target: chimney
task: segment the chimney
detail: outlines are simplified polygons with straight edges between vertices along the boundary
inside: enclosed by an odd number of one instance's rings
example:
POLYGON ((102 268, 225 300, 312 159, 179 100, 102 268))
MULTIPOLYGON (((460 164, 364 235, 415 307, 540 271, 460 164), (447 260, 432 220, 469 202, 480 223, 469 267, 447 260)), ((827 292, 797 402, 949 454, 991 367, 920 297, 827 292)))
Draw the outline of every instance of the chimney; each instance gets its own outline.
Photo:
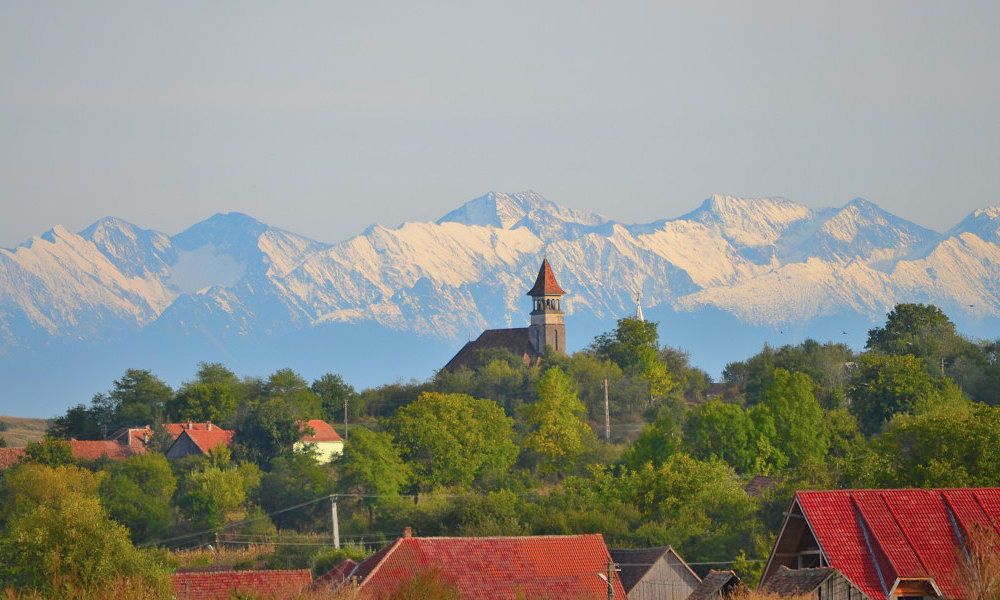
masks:
POLYGON ((402 537, 405 539, 412 538, 412 527, 408 526, 404 527, 404 528, 402 537))
POLYGON ((210 431, 212 430, 212 424, 211 422, 207 422, 207 430, 210 431))
POLYGON ((193 426, 192 422, 187 422, 187 429, 191 430, 192 428, 193 430, 193 426))

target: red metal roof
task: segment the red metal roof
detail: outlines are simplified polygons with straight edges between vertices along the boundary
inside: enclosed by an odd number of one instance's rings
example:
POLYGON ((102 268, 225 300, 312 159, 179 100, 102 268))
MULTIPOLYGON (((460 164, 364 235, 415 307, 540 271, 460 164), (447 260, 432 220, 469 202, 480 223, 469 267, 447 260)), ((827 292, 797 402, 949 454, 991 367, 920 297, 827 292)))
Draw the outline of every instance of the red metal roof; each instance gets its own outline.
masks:
POLYGON ((333 442, 344 441, 328 422, 318 419, 313 419, 305 422, 314 432, 313 434, 305 434, 302 438, 302 442, 333 442))
MULTIPOLYGON (((351 576, 359 579, 363 597, 383 597, 396 591, 401 585, 423 572, 435 569, 444 581, 455 588, 461 598, 471 600, 513 600, 523 597, 553 600, 602 600, 607 598, 607 584, 599 574, 606 574, 610 556, 601 534, 558 536, 439 538, 401 538, 390 547, 363 561, 351 576)), ((616 599, 627 597, 616 572, 612 579, 616 599)))
POLYGON ((222 445, 230 445, 234 436, 235 432, 228 430, 222 429, 217 426, 213 426, 211 430, 193 429, 187 429, 183 431, 181 435, 187 435, 191 440, 202 452, 206 454, 216 447, 222 445))
POLYGON ((804 491, 796 493, 796 500, 830 566, 838 570, 871 598, 885 598, 899 579, 931 580, 948 598, 963 598, 968 594, 963 584, 965 540, 982 526, 1000 535, 1000 488, 967 488, 963 489, 935 489, 804 491))
POLYGON ((178 600, 229 600, 235 592, 251 593, 278 600, 290 600, 299 596, 312 582, 310 570, 275 570, 268 571, 189 572, 175 573, 172 577, 173 596, 178 600))
POLYGON ((547 258, 544 259, 533 287, 528 291, 527 296, 563 295, 566 293, 559 285, 547 258))

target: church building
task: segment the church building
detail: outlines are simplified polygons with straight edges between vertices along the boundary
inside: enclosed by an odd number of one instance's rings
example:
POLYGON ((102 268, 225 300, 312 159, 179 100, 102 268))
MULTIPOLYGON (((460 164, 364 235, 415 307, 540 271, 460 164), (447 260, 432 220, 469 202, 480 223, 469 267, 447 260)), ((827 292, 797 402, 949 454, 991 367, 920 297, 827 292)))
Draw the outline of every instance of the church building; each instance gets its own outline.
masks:
POLYGON ((546 348, 561 353, 566 353, 566 335, 564 313, 562 309, 562 297, 566 292, 559 286, 548 260, 544 259, 534 285, 526 294, 532 298, 532 310, 530 314, 530 323, 528 327, 518 328, 485 330, 476 340, 468 342, 445 366, 445 370, 456 370, 462 367, 472 367, 478 363, 483 352, 494 349, 506 349, 521 357, 526 364, 535 363, 544 353, 546 348))

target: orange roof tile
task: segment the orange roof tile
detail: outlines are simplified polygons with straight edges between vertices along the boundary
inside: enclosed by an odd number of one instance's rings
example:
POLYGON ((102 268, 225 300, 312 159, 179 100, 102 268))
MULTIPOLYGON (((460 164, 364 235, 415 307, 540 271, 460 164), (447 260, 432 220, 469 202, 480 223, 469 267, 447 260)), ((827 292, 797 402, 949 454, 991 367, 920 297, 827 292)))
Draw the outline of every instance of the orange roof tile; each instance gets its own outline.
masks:
POLYGON ((264 597, 280 600, 297 598, 312 582, 311 571, 303 569, 297 570, 202 572, 193 572, 175 573, 171 579, 173 594, 178 600, 229 600, 235 592, 258 594, 264 597))
POLYGON ((163 426, 170 436, 175 440, 180 436, 183 431, 188 430, 207 430, 219 428, 218 426, 210 422, 185 422, 181 423, 164 423, 163 426))
POLYGON ((203 453, 207 453, 218 446, 223 445, 231 445, 235 432, 217 427, 213 425, 212 429, 186 429, 181 434, 188 436, 191 440, 203 453))
POLYGON ((106 457, 112 460, 121 460, 144 453, 145 449, 122 445, 112 440, 78 440, 72 439, 68 441, 74 459, 88 461, 106 457))
POLYGON ((342 437, 335 431, 331 425, 324 421, 319 419, 313 419, 305 422, 304 425, 308 425, 314 432, 313 434, 305 434, 302 438, 302 442, 334 442, 343 441, 342 437))

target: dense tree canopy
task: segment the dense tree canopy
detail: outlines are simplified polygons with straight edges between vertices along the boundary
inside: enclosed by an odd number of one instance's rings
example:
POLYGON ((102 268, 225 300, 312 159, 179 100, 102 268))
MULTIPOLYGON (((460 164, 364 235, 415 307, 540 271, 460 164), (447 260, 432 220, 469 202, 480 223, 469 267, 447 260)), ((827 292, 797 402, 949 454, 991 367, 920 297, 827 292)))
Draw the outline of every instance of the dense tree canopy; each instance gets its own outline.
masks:
POLYGON ((518 451, 514 441, 513 421, 492 401, 474 398, 463 394, 446 394, 426 391, 414 401, 398 411, 391 423, 391 430, 403 457, 412 464, 418 489, 426 490, 443 485, 468 485, 478 476, 491 471, 504 472, 512 466, 517 457, 518 451))
POLYGON ((0 486, 3 527, 0 531, 0 582, 24 589, 34 589, 56 598, 68 589, 95 591, 124 576, 166 592, 166 568, 150 555, 131 546, 127 527, 110 521, 96 494, 98 477, 76 467, 53 467, 28 463, 17 467, 5 475, 0 486))
POLYGON ((177 480, 163 455, 152 453, 129 458, 111 466, 99 486, 100 499, 111 518, 129 528, 133 542, 145 542, 166 536, 172 524, 172 498, 177 486, 177 480))

